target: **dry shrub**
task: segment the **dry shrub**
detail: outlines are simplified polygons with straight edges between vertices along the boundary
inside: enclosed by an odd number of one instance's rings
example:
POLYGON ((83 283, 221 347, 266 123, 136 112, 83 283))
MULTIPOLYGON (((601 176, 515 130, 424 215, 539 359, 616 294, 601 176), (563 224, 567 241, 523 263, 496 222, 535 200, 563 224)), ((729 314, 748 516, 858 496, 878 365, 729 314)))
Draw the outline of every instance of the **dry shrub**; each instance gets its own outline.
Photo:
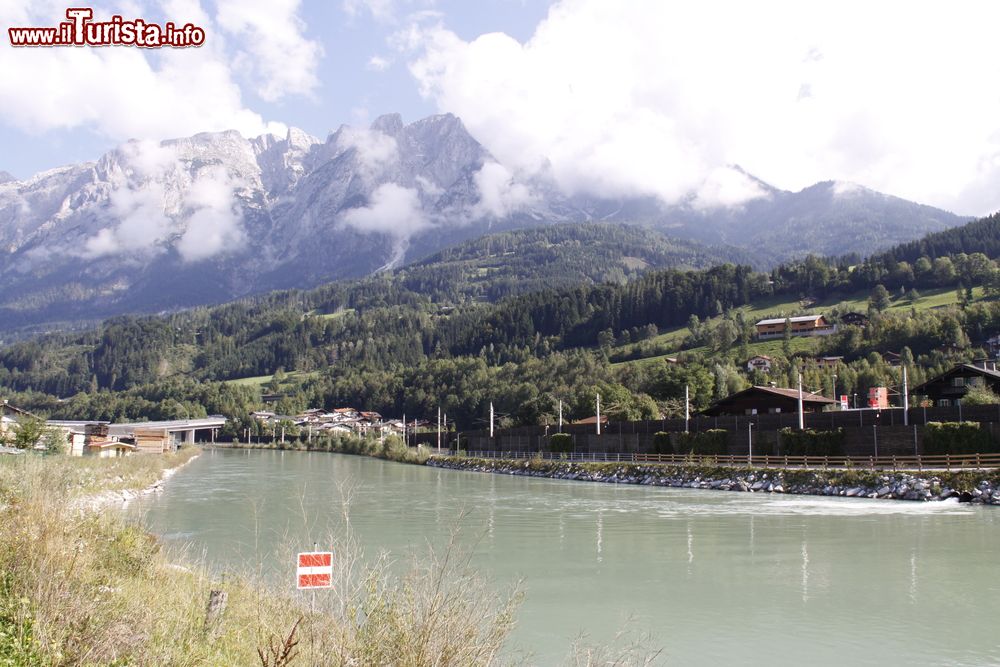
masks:
POLYGON ((166 552, 157 541, 114 509, 94 510, 76 502, 81 495, 109 487, 135 488, 155 480, 161 468, 177 464, 178 459, 135 456, 125 460, 74 460, 62 457, 3 460, 0 470, 0 568, 0 664, 25 665, 254 665, 267 656, 270 665, 495 665, 512 625, 517 596, 499 597, 448 549, 442 556, 419 560, 410 573, 396 578, 385 556, 367 566, 355 560, 356 549, 348 543, 338 551, 338 587, 317 612, 309 612, 306 597, 273 590, 252 576, 229 576, 223 581, 202 564, 177 565, 178 555, 166 552), (206 624, 206 603, 213 589, 227 591, 227 606, 211 624, 206 624))

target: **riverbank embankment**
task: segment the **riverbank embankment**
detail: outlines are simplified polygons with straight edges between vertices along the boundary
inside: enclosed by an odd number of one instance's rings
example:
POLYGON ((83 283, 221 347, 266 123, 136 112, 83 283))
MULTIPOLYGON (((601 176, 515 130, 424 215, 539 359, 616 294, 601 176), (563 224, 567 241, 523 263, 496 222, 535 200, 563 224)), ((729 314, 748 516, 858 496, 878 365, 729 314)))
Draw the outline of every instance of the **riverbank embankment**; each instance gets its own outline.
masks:
POLYGON ((200 455, 200 449, 187 448, 179 451, 170 458, 161 458, 158 462, 172 467, 161 468, 154 465, 151 474, 158 474, 157 478, 147 485, 142 486, 145 480, 141 478, 133 477, 127 480, 123 475, 116 475, 113 486, 120 488, 107 489, 76 498, 69 503, 71 508, 88 511, 92 511, 119 504, 125 504, 140 497, 161 492, 167 480, 182 468, 190 463, 200 455))
POLYGON ((519 460, 442 456, 431 456, 427 462, 428 466, 458 470, 592 482, 704 489, 710 490, 921 501, 955 499, 979 504, 1000 505, 1000 471, 942 471, 915 473, 843 469, 809 470, 741 467, 679 466, 672 465, 557 461, 536 459, 519 460))
MULTIPOLYGON (((382 560, 368 564, 353 557, 346 538, 336 551, 337 585, 321 607, 312 610, 305 597, 286 585, 267 585, 257 574, 253 563, 231 565, 223 575, 188 557, 183 550, 169 549, 134 518, 100 499, 111 498, 120 503, 162 483, 166 474, 192 459, 197 449, 171 454, 101 458, 27 454, 0 460, 0 665, 291 665, 329 666, 395 664, 424 665, 494 665, 512 625, 517 598, 498 594, 473 573, 459 569, 459 559, 426 560, 406 575, 393 575, 382 560)), ((295 564, 289 559, 289 579, 295 564)))

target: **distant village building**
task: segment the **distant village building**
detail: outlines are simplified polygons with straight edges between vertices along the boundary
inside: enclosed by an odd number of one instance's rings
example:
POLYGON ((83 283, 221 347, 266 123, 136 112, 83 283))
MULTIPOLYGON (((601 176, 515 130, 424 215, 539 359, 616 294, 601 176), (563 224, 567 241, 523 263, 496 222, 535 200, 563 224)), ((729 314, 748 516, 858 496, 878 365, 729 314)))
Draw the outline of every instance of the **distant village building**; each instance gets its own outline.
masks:
POLYGON ((994 356, 1000 356, 1000 335, 996 335, 991 337, 986 340, 986 347, 989 353, 994 356))
POLYGON ((759 320, 756 324, 758 340, 766 340, 784 337, 787 326, 791 336, 796 337, 829 335, 836 332, 836 326, 827 321, 824 315, 808 315, 786 318, 775 318, 759 320))
MULTIPOLYGON (((597 425, 597 416, 595 415, 586 418, 571 422, 572 424, 577 425, 597 425)), ((608 419, 607 415, 602 415, 600 418, 600 422, 602 425, 608 423, 608 419)))
POLYGON ((34 414, 10 404, 7 399, 3 399, 0 403, 0 453, 16 454, 21 452, 21 450, 4 446, 1 442, 9 435, 13 435, 16 431, 17 426, 22 419, 31 419, 35 418, 34 414))
MULTIPOLYGON (((798 401, 799 393, 797 389, 765 386, 754 386, 731 395, 717 401, 702 413, 709 416, 793 413, 798 412, 798 401)), ((836 401, 814 393, 802 391, 803 412, 821 412, 826 408, 835 405, 836 401)))
POLYGON ((0 403, 0 436, 5 435, 13 430, 18 421, 23 418, 31 418, 35 416, 26 410, 21 409, 9 403, 7 399, 3 399, 0 403))
POLYGON ((85 421, 49 420, 45 425, 61 430, 67 437, 68 453, 75 456, 94 455, 102 457, 121 456, 135 452, 160 454, 176 450, 180 444, 192 444, 198 441, 214 441, 217 430, 225 425, 226 419, 220 415, 206 418, 114 424, 103 421, 85 421))
POLYGON ((889 365, 895 367, 899 367, 902 363, 902 354, 889 351, 885 351, 881 353, 881 355, 884 361, 889 365))
POLYGON ((771 357, 764 355, 757 355, 750 358, 746 363, 747 372, 752 372, 756 371, 764 373, 768 373, 771 371, 772 363, 771 357))
POLYGON ((888 389, 885 387, 870 387, 868 395, 868 407, 874 409, 884 409, 889 407, 889 400, 888 389))
POLYGON ((870 324, 870 320, 868 316, 864 314, 856 312, 851 312, 841 315, 840 320, 842 324, 846 325, 857 326, 861 328, 865 328, 870 324))
POLYGON ((843 363, 843 356, 826 356, 817 358, 814 360, 817 366, 821 368, 836 368, 838 364, 843 363))
POLYGON ((950 370, 913 388, 911 394, 925 396, 936 406, 945 407, 959 405, 970 389, 980 387, 987 388, 1000 394, 1000 372, 996 371, 996 362, 982 362, 982 365, 964 364, 957 365, 950 370))
POLYGON ((8 399, 3 399, 0 403, 0 416, 5 416, 13 418, 24 417, 33 417, 34 415, 26 410, 21 409, 9 403, 8 399))

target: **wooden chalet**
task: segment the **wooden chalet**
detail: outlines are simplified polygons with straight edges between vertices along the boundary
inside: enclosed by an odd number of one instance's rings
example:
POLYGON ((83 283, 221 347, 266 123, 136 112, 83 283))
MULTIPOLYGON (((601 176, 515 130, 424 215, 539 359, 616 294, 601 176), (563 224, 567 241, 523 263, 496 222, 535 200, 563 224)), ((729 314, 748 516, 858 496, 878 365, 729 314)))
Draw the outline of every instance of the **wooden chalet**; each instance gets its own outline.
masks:
POLYGON ((825 356, 814 359, 815 364, 820 368, 836 368, 838 364, 842 363, 844 358, 843 356, 825 356))
POLYGON ((936 406, 944 407, 958 405, 971 388, 980 387, 988 388, 995 392, 1000 393, 1000 372, 996 371, 996 362, 984 362, 980 365, 966 364, 958 364, 950 370, 915 387, 910 392, 915 395, 925 396, 936 406))
POLYGON ((758 340, 765 340, 783 337, 787 326, 791 336, 795 337, 829 335, 836 332, 836 326, 828 321, 824 315, 809 315, 786 318, 773 318, 760 320, 756 324, 758 340))
POLYGON ((771 372, 772 361, 771 357, 764 355, 756 355, 747 360, 746 365, 747 372, 759 371, 765 373, 771 372))
MULTIPOLYGON (((709 416, 733 415, 738 416, 760 414, 795 413, 798 411, 798 399, 799 393, 797 389, 765 386, 754 386, 716 401, 702 413, 709 416)), ((825 408, 834 406, 837 402, 821 395, 803 391, 803 412, 822 412, 825 408)))
POLYGON ((857 326, 861 328, 865 328, 870 324, 870 320, 868 316, 864 314, 856 312, 850 312, 842 315, 840 318, 841 323, 845 325, 857 326))

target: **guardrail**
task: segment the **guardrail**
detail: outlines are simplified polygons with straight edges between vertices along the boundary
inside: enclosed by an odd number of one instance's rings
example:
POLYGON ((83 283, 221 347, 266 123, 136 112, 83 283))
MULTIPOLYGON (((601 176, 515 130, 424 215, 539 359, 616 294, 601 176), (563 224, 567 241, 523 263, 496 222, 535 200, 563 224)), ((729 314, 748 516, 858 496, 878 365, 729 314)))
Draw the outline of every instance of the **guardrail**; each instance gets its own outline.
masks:
MULTIPOLYGON (((524 460, 539 458, 545 460, 587 462, 653 463, 674 465, 788 468, 861 468, 875 470, 950 470, 1000 468, 1000 454, 982 454, 866 457, 831 456, 786 456, 764 455, 751 457, 739 455, 689 455, 642 453, 604 453, 582 452, 555 453, 549 452, 466 451, 461 451, 457 455, 480 458, 524 460)), ((455 450, 449 450, 448 455, 456 455, 455 450)))

